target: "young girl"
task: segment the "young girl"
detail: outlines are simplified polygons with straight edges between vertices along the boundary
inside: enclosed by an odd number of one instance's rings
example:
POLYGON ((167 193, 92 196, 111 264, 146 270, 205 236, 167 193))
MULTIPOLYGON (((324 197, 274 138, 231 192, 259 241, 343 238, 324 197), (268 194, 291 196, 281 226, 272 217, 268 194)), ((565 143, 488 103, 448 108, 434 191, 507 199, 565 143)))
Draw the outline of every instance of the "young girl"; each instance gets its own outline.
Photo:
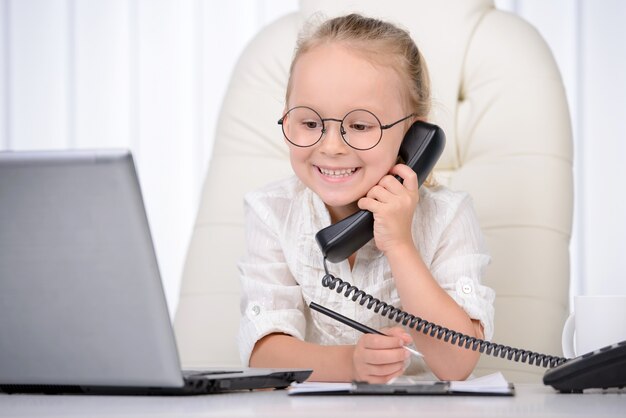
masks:
POLYGON ((324 272, 322 255, 314 236, 321 229, 363 208, 374 213, 374 239, 342 263, 328 265, 332 274, 389 303, 422 318, 475 337, 490 339, 493 327, 493 290, 481 285, 481 277, 489 259, 469 196, 437 186, 418 188, 417 176, 408 166, 396 163, 400 143, 411 124, 428 116, 431 98, 426 64, 408 33, 386 22, 353 14, 325 21, 311 35, 300 37, 290 70, 284 114, 280 121, 295 176, 245 196, 247 252, 239 264, 243 296, 239 343, 242 362, 253 367, 297 367, 314 369, 311 380, 385 382, 405 372, 411 354, 402 347, 412 343, 425 357, 412 363, 411 373, 429 369, 441 380, 464 380, 472 371, 480 355, 402 326, 320 285, 324 272), (311 300, 383 332, 387 335, 362 334, 308 308, 311 300), (393 175, 405 179, 402 184, 393 175))

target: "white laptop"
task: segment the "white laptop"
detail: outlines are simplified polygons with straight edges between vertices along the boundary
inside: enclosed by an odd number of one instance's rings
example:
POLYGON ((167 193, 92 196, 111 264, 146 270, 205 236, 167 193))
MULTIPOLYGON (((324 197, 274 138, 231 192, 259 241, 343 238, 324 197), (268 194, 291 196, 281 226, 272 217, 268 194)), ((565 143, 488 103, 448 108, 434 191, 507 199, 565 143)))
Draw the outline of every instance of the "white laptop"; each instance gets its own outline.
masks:
POLYGON ((158 395, 198 394, 248 389, 286 387, 293 381, 304 381, 312 370, 288 369, 228 369, 182 372, 180 364, 151 237, 132 156, 128 151, 98 151, 0 152, 0 392, 84 393, 158 395))

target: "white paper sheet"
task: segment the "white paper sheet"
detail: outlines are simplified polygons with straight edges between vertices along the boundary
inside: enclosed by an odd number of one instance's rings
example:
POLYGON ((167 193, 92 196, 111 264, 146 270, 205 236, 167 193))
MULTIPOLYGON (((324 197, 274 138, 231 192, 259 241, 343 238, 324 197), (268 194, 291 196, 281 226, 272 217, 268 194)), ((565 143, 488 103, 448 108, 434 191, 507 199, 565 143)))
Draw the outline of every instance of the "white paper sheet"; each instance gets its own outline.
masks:
MULTIPOLYGON (((510 392, 509 382, 504 377, 500 371, 492 374, 481 377, 469 379, 464 381, 450 381, 449 391, 452 393, 470 393, 493 394, 505 394, 510 392)), ((354 387, 354 383, 318 382, 305 382, 301 383, 292 383, 288 390, 289 394, 322 393, 343 392, 349 392, 354 387)), ((433 384, 436 382, 424 380, 410 376, 400 376, 387 383, 390 385, 422 385, 433 384)))

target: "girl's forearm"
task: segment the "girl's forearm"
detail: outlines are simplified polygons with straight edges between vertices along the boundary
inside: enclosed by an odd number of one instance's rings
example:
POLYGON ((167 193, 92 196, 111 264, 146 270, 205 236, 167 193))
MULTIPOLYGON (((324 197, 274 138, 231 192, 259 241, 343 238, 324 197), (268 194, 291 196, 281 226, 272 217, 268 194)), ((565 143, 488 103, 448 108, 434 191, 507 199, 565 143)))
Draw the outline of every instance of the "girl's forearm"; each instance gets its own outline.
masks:
POLYGON ((306 342, 285 334, 270 334, 258 341, 253 350, 250 360, 250 367, 299 368, 314 369, 309 381, 343 381, 347 382, 352 380, 352 354, 355 347, 346 345, 338 346, 324 346, 306 342))
MULTIPOLYGON (((387 255, 402 304, 403 310, 427 320, 468 335, 482 338, 482 329, 477 321, 472 321, 467 314, 441 287, 436 281, 422 260, 421 256, 414 246, 407 246, 391 252, 387 255)), ((425 361, 436 376, 443 380, 461 380, 466 378, 473 370, 479 358, 479 353, 459 347, 416 331, 412 330, 411 335, 418 350, 424 354, 425 361)))

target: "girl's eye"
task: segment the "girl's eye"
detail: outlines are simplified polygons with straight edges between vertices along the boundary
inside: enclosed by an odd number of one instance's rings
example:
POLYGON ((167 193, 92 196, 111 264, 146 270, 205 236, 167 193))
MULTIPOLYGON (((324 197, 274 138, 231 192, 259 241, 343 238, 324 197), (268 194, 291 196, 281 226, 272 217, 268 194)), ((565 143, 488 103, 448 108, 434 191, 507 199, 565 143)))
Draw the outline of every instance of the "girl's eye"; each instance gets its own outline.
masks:
POLYGON ((322 125, 317 121, 302 121, 302 123, 301 123, 305 128, 310 129, 316 129, 320 127, 322 125))
POLYGON ((363 132, 367 131, 370 127, 369 125, 361 123, 353 123, 349 125, 350 130, 357 132, 363 132))

